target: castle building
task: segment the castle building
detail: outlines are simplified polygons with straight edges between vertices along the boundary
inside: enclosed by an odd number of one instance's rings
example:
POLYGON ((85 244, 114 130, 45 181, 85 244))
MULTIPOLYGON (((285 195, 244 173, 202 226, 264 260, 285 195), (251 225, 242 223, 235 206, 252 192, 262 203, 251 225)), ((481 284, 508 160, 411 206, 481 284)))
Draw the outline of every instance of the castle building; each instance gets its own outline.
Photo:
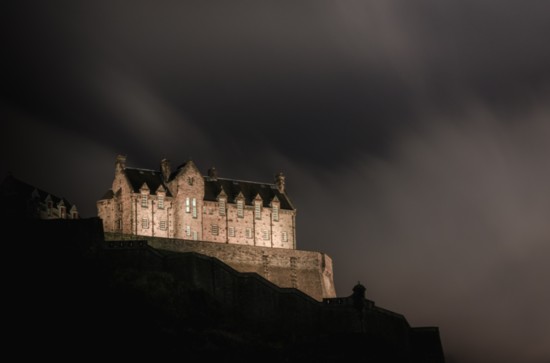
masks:
POLYGON ((263 183, 237 180, 218 177, 216 170, 212 167, 204 177, 192 160, 186 162, 173 171, 168 160, 163 159, 160 164, 160 170, 152 170, 126 167, 126 156, 119 155, 116 159, 114 180, 111 187, 97 203, 98 215, 103 221, 105 232, 118 233, 125 235, 160 237, 287 249, 296 249, 295 217, 296 211, 285 191, 285 176, 280 172, 276 177, 274 183, 263 183))
POLYGON ((8 217, 43 219, 79 219, 79 214, 77 207, 66 199, 52 194, 18 179, 9 174, 0 185, 0 196, 2 200, 1 215, 8 217))

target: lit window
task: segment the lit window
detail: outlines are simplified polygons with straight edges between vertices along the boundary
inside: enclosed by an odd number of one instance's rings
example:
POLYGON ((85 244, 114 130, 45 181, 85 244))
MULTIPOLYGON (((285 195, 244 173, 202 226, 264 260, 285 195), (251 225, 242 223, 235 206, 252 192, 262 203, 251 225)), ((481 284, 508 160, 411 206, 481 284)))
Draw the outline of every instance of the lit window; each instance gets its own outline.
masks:
POLYGON ((164 196, 158 196, 158 203, 157 205, 159 209, 164 209, 164 196))
POLYGON ((186 225, 185 230, 186 237, 187 236, 191 236, 191 229, 189 225, 186 225))
POLYGON ((161 220, 159 226, 161 230, 166 230, 167 228, 167 224, 165 220, 161 220))
POLYGON ((212 235, 218 235, 219 233, 219 229, 218 225, 214 224, 215 225, 211 225, 211 231, 212 235))
POLYGON ((272 209, 272 213, 273 221, 279 221, 279 206, 275 205, 273 205, 272 209))
POLYGON ((263 239, 265 240, 269 240, 269 232, 267 230, 263 230, 262 233, 263 239))
POLYGON ((235 228, 233 227, 229 227, 228 229, 228 233, 229 237, 235 237, 235 228))
POLYGON ((288 233, 285 231, 283 231, 281 236, 282 240, 282 242, 287 242, 288 240, 288 233))
POLYGON ((244 201, 240 200, 238 200, 237 203, 237 216, 242 218, 243 216, 244 218, 244 201))
POLYGON ((197 218, 197 207, 196 198, 193 198, 192 201, 192 216, 193 218, 197 218))
POLYGON ((198 240, 198 233, 197 231, 193 231, 193 240, 198 240))
POLYGON ((142 221, 142 228, 145 229, 149 228, 149 220, 147 218, 143 218, 142 221))
POLYGON ((221 216, 225 216, 226 212, 226 200, 224 198, 220 198, 219 201, 219 215, 221 216))
POLYGON ((261 202, 259 201, 255 201, 254 210, 255 219, 261 219, 261 202))
POLYGON ((190 199, 188 196, 185 201, 185 211, 186 213, 190 213, 190 199))
POLYGON ((251 228, 246 228, 246 238, 250 238, 248 239, 252 238, 252 232, 251 228))
POLYGON ((141 201, 141 206, 145 208, 148 206, 148 198, 147 194, 142 194, 141 201))

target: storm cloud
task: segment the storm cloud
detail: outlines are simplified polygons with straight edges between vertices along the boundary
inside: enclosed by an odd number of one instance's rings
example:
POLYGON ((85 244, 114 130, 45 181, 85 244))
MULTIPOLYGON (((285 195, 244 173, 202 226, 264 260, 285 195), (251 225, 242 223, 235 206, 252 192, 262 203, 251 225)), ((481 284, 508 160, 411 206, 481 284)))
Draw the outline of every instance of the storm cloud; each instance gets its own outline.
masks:
POLYGON ((115 154, 128 154, 128 165, 155 168, 164 156, 176 164, 192 157, 203 170, 215 164, 221 176, 268 181, 281 169, 287 176, 289 192, 298 209, 298 247, 327 252, 333 257, 338 294, 345 296, 358 278, 367 286, 367 295, 382 306, 402 312, 413 325, 439 325, 450 362, 547 362, 550 358, 550 315, 546 310, 550 303, 550 223, 550 168, 548 164, 550 129, 550 3, 543 1, 496 0, 276 1, 138 1, 81 1, 9 2, 0 14, 4 63, 0 104, 2 123, 2 169, 76 202, 84 216, 95 216, 95 202, 111 182, 115 154))

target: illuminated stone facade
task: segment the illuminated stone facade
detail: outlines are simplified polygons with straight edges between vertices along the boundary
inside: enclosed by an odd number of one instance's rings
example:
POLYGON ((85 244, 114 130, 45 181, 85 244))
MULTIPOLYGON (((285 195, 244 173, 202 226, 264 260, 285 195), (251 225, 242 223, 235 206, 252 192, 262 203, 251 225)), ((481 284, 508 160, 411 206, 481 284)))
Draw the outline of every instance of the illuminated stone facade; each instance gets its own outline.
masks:
POLYGON ((103 221, 105 232, 119 233, 123 235, 150 236, 254 246, 292 249, 296 249, 295 217, 296 212, 285 191, 285 176, 278 174, 274 183, 262 183, 219 178, 214 168, 209 170, 207 176, 202 175, 192 160, 188 161, 172 172, 169 162, 165 159, 161 161, 160 170, 150 170, 126 167, 126 157, 118 155, 115 165, 115 177, 111 188, 97 204, 98 214, 103 221))

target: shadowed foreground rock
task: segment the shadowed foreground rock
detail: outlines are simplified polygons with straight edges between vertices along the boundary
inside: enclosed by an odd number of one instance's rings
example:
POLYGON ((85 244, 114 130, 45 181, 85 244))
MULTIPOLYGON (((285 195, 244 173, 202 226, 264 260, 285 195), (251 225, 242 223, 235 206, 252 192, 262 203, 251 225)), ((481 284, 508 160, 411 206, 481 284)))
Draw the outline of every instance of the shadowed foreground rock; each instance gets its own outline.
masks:
POLYGON ((169 357, 190 361, 221 359, 228 361, 301 362, 305 361, 336 362, 348 359, 365 362, 444 362, 443 353, 437 328, 411 328, 403 316, 378 307, 372 301, 365 299, 359 286, 350 297, 327 299, 320 302, 295 289, 280 288, 255 273, 240 273, 216 259, 192 252, 182 253, 153 249, 144 241, 104 241, 100 219, 10 222, 27 233, 25 237, 10 244, 7 256, 18 263, 10 266, 6 304, 12 315, 6 329, 10 338, 7 345, 18 357, 63 358, 77 359, 114 357, 159 359, 169 357))

